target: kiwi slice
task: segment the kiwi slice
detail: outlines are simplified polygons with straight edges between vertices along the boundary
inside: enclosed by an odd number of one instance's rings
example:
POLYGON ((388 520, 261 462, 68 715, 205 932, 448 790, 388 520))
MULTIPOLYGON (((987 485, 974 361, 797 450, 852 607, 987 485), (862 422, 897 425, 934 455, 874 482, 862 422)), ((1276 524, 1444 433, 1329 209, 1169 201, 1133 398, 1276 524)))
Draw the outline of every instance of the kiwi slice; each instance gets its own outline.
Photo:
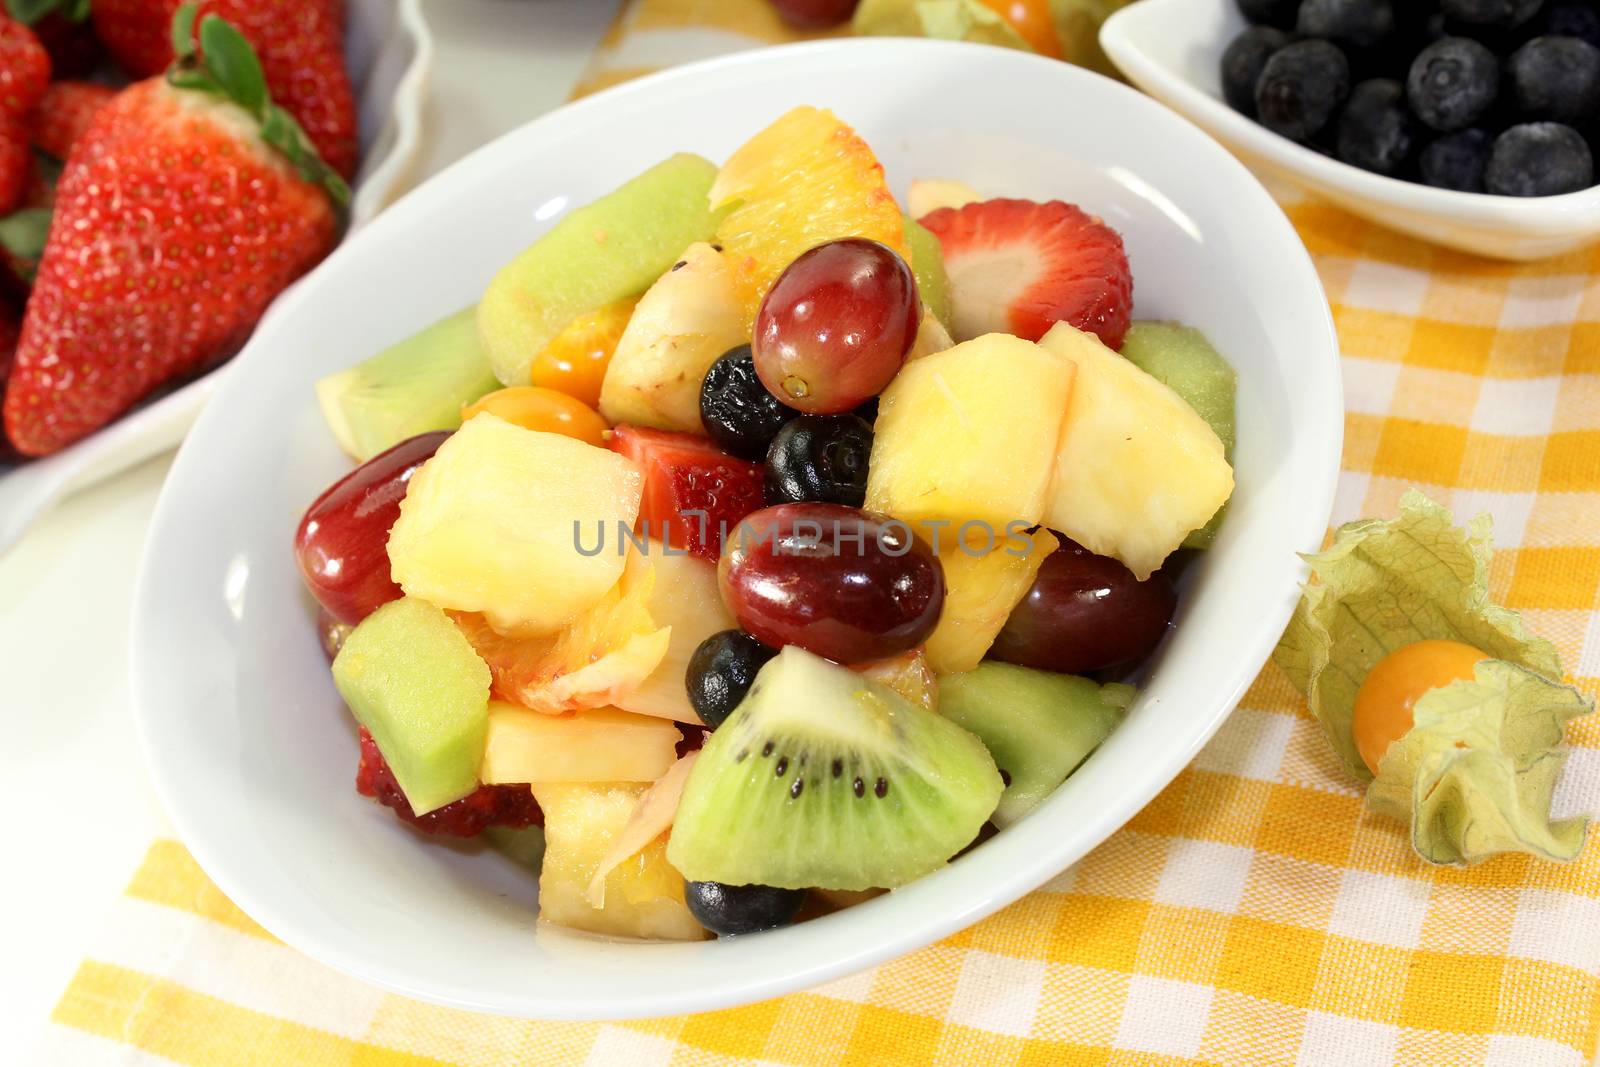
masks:
POLYGON ((940 677, 940 713, 982 739, 1008 782, 991 820, 1001 829, 1021 819, 1067 778, 1119 723, 1137 692, 1124 684, 1099 685, 1088 679, 985 660, 973 671, 940 677))
MULTIPOLYGON (((1200 330, 1176 323, 1148 321, 1134 323, 1126 333, 1121 353, 1128 360, 1179 394, 1212 428, 1224 445, 1226 455, 1231 463, 1235 440, 1236 374, 1233 368, 1216 350, 1200 330)), ((1190 533, 1182 545, 1188 548, 1209 548, 1226 512, 1225 504, 1205 526, 1190 533)))
POLYGON ((926 310, 931 312, 947 330, 951 324, 952 308, 949 284, 940 243, 936 235, 908 216, 903 216, 905 240, 909 255, 909 264, 913 272, 920 298, 926 310))
POLYGON ((982 741, 946 718, 911 704, 889 688, 791 645, 763 666, 744 701, 709 739, 686 785, 668 845, 668 860, 690 881, 844 890, 897 887, 938 868, 975 838, 1000 799, 1004 784, 982 741))

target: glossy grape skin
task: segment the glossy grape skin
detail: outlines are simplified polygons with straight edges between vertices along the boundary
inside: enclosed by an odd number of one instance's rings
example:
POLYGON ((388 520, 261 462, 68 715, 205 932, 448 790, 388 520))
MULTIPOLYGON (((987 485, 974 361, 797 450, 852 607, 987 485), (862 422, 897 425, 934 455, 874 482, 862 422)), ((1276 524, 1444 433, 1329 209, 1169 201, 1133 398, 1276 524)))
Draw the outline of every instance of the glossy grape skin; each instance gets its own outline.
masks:
POLYGON ((939 559, 902 523, 840 504, 792 503, 765 508, 750 515, 728 537, 719 566, 719 584, 724 602, 744 630, 774 649, 790 643, 840 663, 861 663, 895 656, 920 644, 936 626, 944 598, 944 575, 939 559))
POLYGON ((792 26, 803 29, 823 29, 846 22, 853 14, 860 0, 770 0, 783 20, 792 26))
POLYGON ((779 276, 763 300, 757 316, 752 343, 756 369, 767 389, 789 406, 808 414, 834 414, 851 410, 882 391, 899 370, 915 338, 922 311, 912 271, 899 255, 881 243, 861 238, 849 238, 813 247, 794 260, 779 276))
POLYGON ((859 507, 864 502, 873 436, 872 426, 860 417, 850 413, 831 416, 800 416, 788 422, 773 439, 767 453, 764 480, 764 499, 769 505, 788 502, 819 501, 859 507))
POLYGON ((294 538, 295 558, 307 587, 327 613, 340 622, 355 624, 382 605, 403 595, 401 590, 391 579, 387 547, 388 535, 398 516, 411 474, 431 457, 450 435, 447 430, 414 436, 371 459, 333 484, 307 509, 294 538))
POLYGON ((726 630, 712 634, 697 646, 688 663, 685 680, 689 701, 706 726, 716 729, 728 718, 743 700, 761 667, 777 653, 741 630, 726 630))
POLYGON ((1046 558, 1028 592, 1015 607, 988 654, 989 658, 1043 670, 1078 674, 1131 662, 1148 654, 1165 635, 1176 606, 1176 595, 1169 579, 1160 571, 1141 583, 1117 560, 1095 554, 1057 533, 1061 546, 1046 558))

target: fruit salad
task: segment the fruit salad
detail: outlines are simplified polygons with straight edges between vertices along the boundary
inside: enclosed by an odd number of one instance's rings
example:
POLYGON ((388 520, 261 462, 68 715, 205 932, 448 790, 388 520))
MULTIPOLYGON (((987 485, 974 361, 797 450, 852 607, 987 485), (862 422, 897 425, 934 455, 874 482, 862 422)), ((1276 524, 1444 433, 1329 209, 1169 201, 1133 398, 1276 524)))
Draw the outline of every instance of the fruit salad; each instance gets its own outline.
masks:
POLYGON ((1121 236, 1084 204, 988 196, 950 179, 915 180, 898 200, 870 146, 835 114, 800 106, 759 132, 721 164, 680 153, 565 217, 497 274, 480 300, 316 387, 333 438, 359 464, 309 505, 293 546, 360 750, 356 786, 424 835, 483 839, 537 867, 543 920, 604 935, 678 940, 751 933, 833 910, 912 882, 1032 812, 1100 746, 1134 704, 1140 668, 1173 624, 1176 570, 1214 539, 1233 489, 1234 371, 1197 329, 1134 318, 1134 278, 1121 236))

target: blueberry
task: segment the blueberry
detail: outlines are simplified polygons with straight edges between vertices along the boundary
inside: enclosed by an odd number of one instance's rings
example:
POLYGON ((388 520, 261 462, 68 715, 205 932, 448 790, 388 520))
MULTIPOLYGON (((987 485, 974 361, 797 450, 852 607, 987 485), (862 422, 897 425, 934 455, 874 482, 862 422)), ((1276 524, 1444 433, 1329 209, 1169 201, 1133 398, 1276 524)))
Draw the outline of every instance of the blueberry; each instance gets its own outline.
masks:
POLYGON ((1493 138, 1484 130, 1477 128, 1468 129, 1441 136, 1426 146, 1420 155, 1418 165, 1421 182, 1430 186, 1467 192, 1484 192, 1484 173, 1489 159, 1493 138))
POLYGON ((1396 29, 1395 12, 1389 0, 1303 0, 1298 10, 1295 27, 1297 34, 1302 37, 1323 39, 1360 49, 1373 47, 1388 38, 1396 29))
POLYGON ((1499 63, 1483 44, 1463 37, 1447 37, 1423 49, 1412 62, 1407 81, 1407 96, 1413 112, 1426 125, 1442 132, 1451 132, 1471 125, 1488 112, 1495 102, 1499 91, 1499 63))
POLYGON ((1416 123, 1406 108, 1404 87, 1393 79, 1370 79, 1355 86, 1338 121, 1336 148, 1337 159, 1379 174, 1392 175, 1398 172, 1410 158, 1417 141, 1416 123))
POLYGON ((756 372, 751 347, 743 344, 718 358, 704 376, 700 394, 700 416, 707 434, 722 448, 733 454, 752 461, 759 461, 765 456, 769 443, 784 423, 798 414, 775 397, 760 380, 756 372))
POLYGON ((689 700, 703 722, 714 729, 722 724, 743 700, 760 668, 777 653, 741 630, 733 629, 715 633, 701 642, 690 657, 685 679, 689 700))
POLYGON ((1600 10, 1587 0, 1557 0, 1544 6, 1532 24, 1535 36, 1562 36, 1578 38, 1600 48, 1600 10))
POLYGON ((1269 26, 1252 26, 1241 32, 1228 46, 1223 53, 1220 66, 1221 82, 1224 98, 1234 108, 1244 114, 1255 116, 1255 86, 1263 68, 1272 54, 1292 42, 1292 38, 1287 33, 1269 26))
POLYGON ((1588 188, 1594 180, 1593 157, 1583 137, 1571 127, 1552 122, 1538 122, 1512 126, 1495 140, 1485 174, 1485 186, 1489 193, 1512 196, 1553 196, 1588 188))
POLYGON ((1442 13, 1452 20, 1473 25, 1499 27, 1514 27, 1526 21, 1538 12, 1544 0, 1440 0, 1439 7, 1442 13))
POLYGON ((1284 29, 1291 28, 1294 24, 1297 10, 1302 0, 1237 0, 1237 5, 1242 14, 1253 23, 1268 25, 1284 29))
POLYGON ((1517 109, 1527 118, 1545 118, 1576 124, 1600 115, 1600 48, 1574 37, 1536 37, 1515 51, 1506 65, 1517 109))
POLYGON ((720 936, 747 934, 791 924, 804 901, 805 891, 800 889, 785 889, 756 885, 737 886, 708 881, 702 882, 688 881, 685 886, 685 900, 690 911, 703 926, 720 936))
POLYGON ((803 415, 788 421, 772 440, 765 463, 764 500, 769 506, 789 502, 817 501, 859 507, 863 505, 874 429, 854 413, 829 416, 803 415))
POLYGON ((1346 97, 1349 87, 1349 65, 1344 53, 1336 46, 1324 41, 1301 41, 1284 47, 1269 58, 1256 84, 1255 99, 1257 117, 1264 126, 1296 141, 1308 140, 1326 125, 1346 97))

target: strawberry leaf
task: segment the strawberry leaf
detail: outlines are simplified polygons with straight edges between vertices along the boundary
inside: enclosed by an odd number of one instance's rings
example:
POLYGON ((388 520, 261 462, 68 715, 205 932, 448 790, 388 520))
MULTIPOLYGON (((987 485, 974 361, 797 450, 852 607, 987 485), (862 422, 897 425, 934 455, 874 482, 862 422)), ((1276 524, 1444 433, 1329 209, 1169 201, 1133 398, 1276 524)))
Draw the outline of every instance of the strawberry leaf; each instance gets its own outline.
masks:
MULTIPOLYGON (((25 273, 31 276, 33 267, 42 255, 48 236, 53 214, 50 208, 24 208, 0 219, 0 246, 17 263, 30 265, 25 273)), ((24 281, 32 282, 32 277, 24 277, 24 281)))
POLYGON ((194 28, 199 6, 193 2, 183 4, 175 11, 171 28, 171 43, 174 54, 180 60, 190 60, 195 54, 194 28))
POLYGON ((6 0, 6 8, 13 19, 30 27, 48 15, 57 14, 67 21, 81 24, 88 16, 90 8, 90 0, 6 0))
POLYGON ((232 24, 215 15, 208 15, 200 25, 200 43, 206 65, 230 98, 253 114, 259 116, 264 106, 269 102, 263 69, 253 49, 245 38, 232 24))

